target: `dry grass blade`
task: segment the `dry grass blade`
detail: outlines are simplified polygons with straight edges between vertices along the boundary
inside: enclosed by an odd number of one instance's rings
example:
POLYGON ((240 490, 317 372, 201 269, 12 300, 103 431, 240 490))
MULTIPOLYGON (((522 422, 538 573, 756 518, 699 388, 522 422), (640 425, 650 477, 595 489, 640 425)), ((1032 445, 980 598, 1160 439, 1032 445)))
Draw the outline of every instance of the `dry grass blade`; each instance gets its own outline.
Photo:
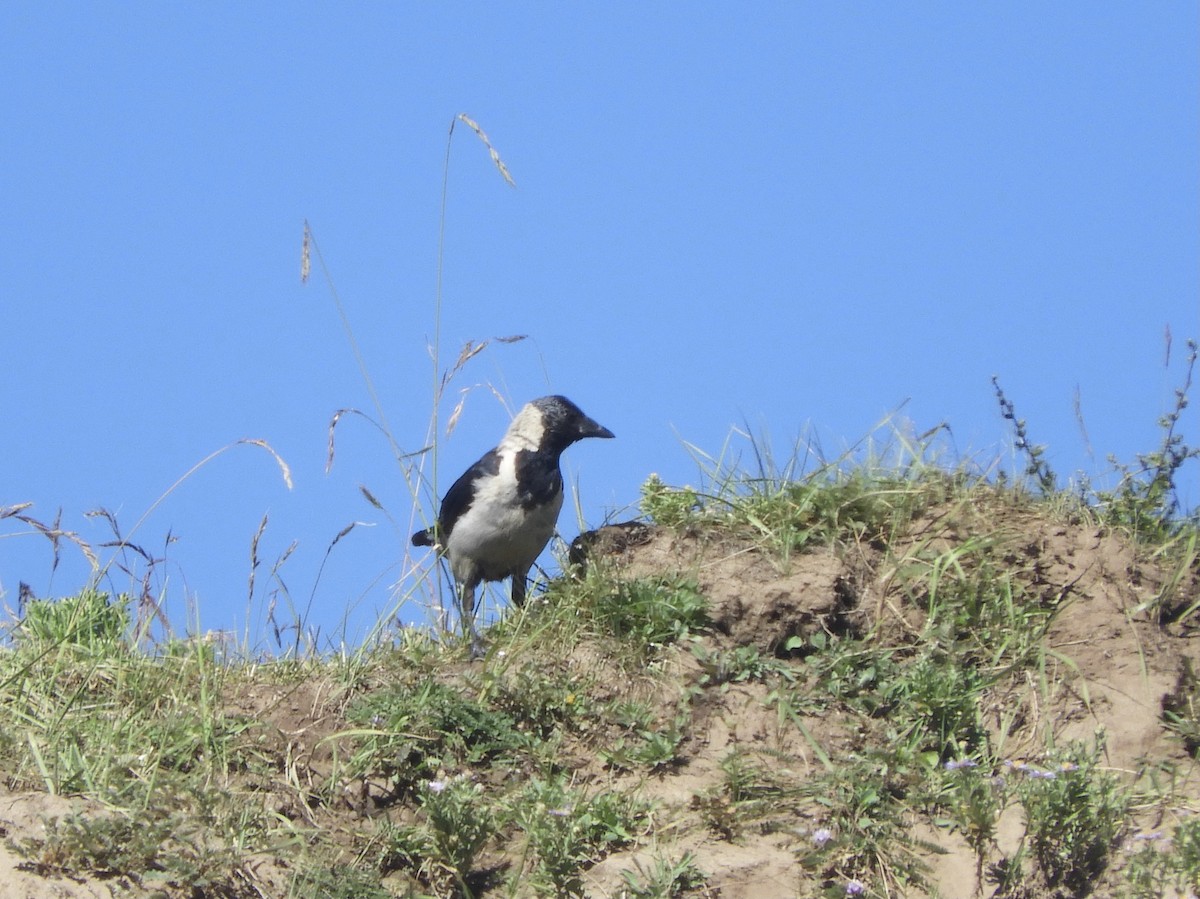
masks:
POLYGON ((121 537, 119 525, 114 514, 109 509, 102 507, 85 512, 85 517, 90 518, 102 518, 107 522, 117 541, 123 542, 123 538, 121 537))
POLYGON ((340 541, 348 535, 357 527, 373 527, 373 523, 360 521, 352 521, 338 532, 327 547, 318 568, 304 613, 297 623, 296 630, 296 640, 294 650, 298 656, 300 648, 300 641, 305 629, 325 567, 333 550, 340 541))
MULTIPOLYGON (((293 485, 289 467, 279 454, 264 440, 253 438, 243 438, 226 445, 211 453, 191 467, 164 491, 146 510, 117 547, 118 551, 128 545, 128 541, 140 528, 159 506, 177 489, 193 475, 210 462, 236 446, 243 445, 257 446, 269 452, 279 465, 286 485, 290 491, 293 485)), ((103 573, 116 562, 116 555, 101 569, 103 573)), ((90 549, 86 549, 84 553, 90 553, 90 549)))
POLYGON ((152 621, 157 621, 165 634, 170 634, 170 624, 166 614, 160 603, 156 600, 151 590, 151 577, 153 565, 144 572, 141 581, 141 588, 137 605, 137 617, 135 632, 140 635, 148 635, 152 621))
POLYGON ((381 424, 377 425, 388 441, 397 460, 404 459, 388 425, 387 418, 364 358, 356 340, 345 309, 341 301, 331 275, 325 263, 314 234, 306 221, 305 245, 315 256, 322 269, 331 296, 336 308, 349 344, 364 382, 375 408, 378 419, 381 424))
POLYGON ((473 340, 468 340, 461 349, 460 354, 449 374, 448 377, 452 377, 456 373, 470 360, 486 349, 489 341, 485 340, 477 344, 473 340))
POLYGON ((280 467, 281 473, 286 485, 289 490, 293 488, 293 484, 290 469, 285 460, 267 443, 263 440, 254 438, 244 438, 238 442, 241 443, 258 446, 269 452, 280 467))
POLYGON ((1094 455, 1082 408, 1082 402, 1081 389, 1078 383, 1075 386, 1073 397, 1073 413, 1083 441, 1085 450, 1089 457, 1093 457, 1094 455))
MULTIPOLYGON (((143 547, 130 541, 119 538, 111 541, 105 541, 98 544, 100 548, 107 549, 115 549, 130 550, 147 563, 152 565, 162 560, 156 559, 143 547)), ((122 565, 122 570, 126 570, 122 565)))
POLYGON ((255 583, 256 571, 259 566, 260 562, 258 555, 258 545, 268 523, 268 515, 264 514, 259 526, 252 539, 250 551, 250 568, 248 580, 248 597, 253 597, 255 583))
POLYGON ((512 416, 512 411, 506 398, 491 384, 487 383, 483 385, 474 385, 460 389, 460 399, 452 411, 446 427, 446 437, 450 436, 454 431, 464 409, 467 396, 478 387, 486 386, 499 403, 512 416))
POLYGON ((311 271, 311 243, 312 241, 309 223, 305 219, 304 226, 302 244, 301 271, 301 280, 302 284, 306 284, 311 271))
POLYGON ((328 429, 327 454, 325 469, 326 475, 331 471, 335 455, 335 429, 344 414, 350 412, 362 415, 358 410, 350 409, 337 409, 329 422, 328 429))
POLYGON ((355 408, 343 408, 336 411, 331 418, 328 428, 328 441, 325 473, 327 474, 331 471, 334 460, 335 450, 335 430, 343 416, 350 414, 359 416, 380 431, 389 442, 395 454, 396 460, 401 461, 418 457, 429 451, 432 447, 428 445, 410 453, 401 453, 385 428, 369 416, 355 408))
POLYGON ((386 511, 381 503, 365 485, 359 484, 359 490, 364 497, 372 506, 381 511, 386 511))
POLYGON ((280 554, 272 568, 272 575, 276 574, 280 568, 290 557, 298 547, 298 541, 293 540, 291 544, 280 554))
POLYGON ((50 541, 53 555, 52 570, 56 570, 60 559, 60 544, 64 539, 78 547, 94 570, 100 567, 98 558, 91 545, 75 532, 61 529, 61 508, 57 513, 53 524, 46 524, 28 515, 22 514, 24 510, 32 507, 34 503, 22 503, 12 506, 0 508, 0 518, 15 518, 32 528, 50 541))
MULTIPOLYGON (((100 542, 99 547, 106 549, 130 550, 143 559, 151 568, 161 560, 156 559, 145 549, 139 545, 133 543, 122 536, 116 517, 110 510, 102 507, 85 513, 86 518, 103 518, 109 526, 115 538, 111 541, 100 542)), ((121 569, 132 576, 132 572, 123 565, 119 565, 121 569)))
POLYGON ((370 527, 373 525, 367 522, 353 521, 338 532, 329 545, 327 549, 326 555, 336 546, 338 542, 349 534, 358 526, 370 527))
POLYGON ((450 436, 456 428, 458 422, 465 406, 465 402, 471 388, 465 388, 460 393, 460 397, 447 422, 446 429, 446 435, 450 436))
POLYGON ((33 506, 33 502, 26 502, 10 506, 0 506, 0 519, 16 516, 21 512, 33 506))
POLYGON ((460 113, 456 118, 471 128, 486 147, 493 162, 504 179, 509 185, 515 188, 515 182, 507 167, 483 130, 475 121, 465 114, 460 113))
POLYGON ((439 399, 443 396, 446 388, 455 375, 461 371, 469 360, 480 354, 488 345, 489 341, 485 340, 480 343, 476 343, 472 340, 468 340, 463 346, 454 365, 442 375, 438 395, 439 399))

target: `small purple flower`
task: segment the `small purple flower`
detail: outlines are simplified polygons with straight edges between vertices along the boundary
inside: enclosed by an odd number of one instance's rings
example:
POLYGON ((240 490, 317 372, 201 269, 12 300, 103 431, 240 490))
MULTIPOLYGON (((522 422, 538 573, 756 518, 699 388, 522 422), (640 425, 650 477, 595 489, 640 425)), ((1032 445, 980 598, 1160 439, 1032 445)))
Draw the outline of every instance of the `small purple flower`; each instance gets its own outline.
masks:
POLYGON ((944 769, 948 771, 963 769, 968 769, 977 767, 978 763, 972 759, 967 758, 959 760, 949 760, 944 763, 944 769))
MULTIPOLYGON (((1013 770, 1024 774, 1031 779, 1037 779, 1052 780, 1057 777, 1057 772, 1052 770, 1045 770, 1038 768, 1023 761, 1011 762, 1013 761, 1006 761, 1005 766, 1013 770)), ((1064 766, 1059 769, 1064 771, 1075 770, 1071 767, 1064 766)))
POLYGON ((819 848, 823 847, 833 838, 833 834, 831 830, 827 828, 820 828, 814 831, 811 838, 813 843, 819 848))
POLYGON ((570 816, 573 809, 569 806, 560 808, 552 809, 547 810, 547 814, 553 817, 565 818, 570 816))
POLYGON ((845 887, 845 896, 861 896, 865 891, 865 885, 859 880, 855 878, 848 881, 845 887))
POLYGON ((448 785, 448 780, 432 780, 427 783, 427 787, 430 792, 437 794, 442 793, 448 785))

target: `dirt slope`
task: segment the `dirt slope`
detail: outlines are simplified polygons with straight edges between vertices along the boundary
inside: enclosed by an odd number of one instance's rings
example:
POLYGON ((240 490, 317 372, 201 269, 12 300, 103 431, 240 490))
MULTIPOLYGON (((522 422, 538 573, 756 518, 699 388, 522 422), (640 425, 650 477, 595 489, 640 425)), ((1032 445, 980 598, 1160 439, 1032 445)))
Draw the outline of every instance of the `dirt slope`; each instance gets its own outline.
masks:
MULTIPOLYGON (((1028 586, 1058 608, 1044 640, 1055 668, 1047 676, 1051 700, 1032 682, 1003 685, 992 692, 989 726, 995 734, 1006 724, 1005 747, 1011 757, 1038 759, 1051 732, 1060 745, 1105 734, 1104 765, 1131 780, 1148 765, 1172 762, 1189 771, 1193 763, 1178 736, 1164 725, 1164 704, 1178 687, 1185 662, 1196 661, 1200 647, 1188 628, 1162 626, 1137 609, 1162 591, 1166 574, 1127 541, 1096 526, 1063 523, 1026 509, 954 510, 959 520, 947 526, 945 509, 934 510, 913 528, 906 540, 934 551, 950 549, 970 537, 973 523, 995 543, 995 551, 1028 586)), ((657 530, 630 541, 620 534, 599 542, 626 577, 682 572, 695 579, 712 604, 714 631, 705 641, 722 646, 754 645, 765 652, 778 651, 789 637, 827 631, 879 634, 900 644, 918 638, 923 614, 897 587, 890 560, 905 556, 904 545, 837 552, 827 548, 794 557, 785 563, 747 543, 657 530)), ((737 745, 799 760, 795 774, 800 779, 817 768, 809 743, 792 728, 783 728, 764 702, 768 688, 758 683, 703 694, 681 764, 646 783, 647 793, 682 810, 712 792, 719 779, 719 762, 737 745)), ((724 899, 786 899, 807 894, 796 859, 795 834, 741 835, 734 841, 698 826, 678 839, 678 847, 707 862, 710 888, 724 899)), ((917 823, 921 836, 941 851, 928 853, 930 889, 910 892, 911 896, 971 897, 981 894, 974 853, 958 833, 917 823)), ((852 748, 839 721, 818 718, 807 721, 809 732, 835 763, 852 748)), ((612 856, 591 872, 597 895, 620 895, 616 873, 646 852, 612 856)), ((1020 815, 1012 809, 1001 823, 997 858, 1014 850, 1024 830, 1020 815)), ((1191 782, 1178 798, 1180 807, 1200 805, 1200 784, 1191 782)), ((1176 588, 1180 597, 1200 598, 1194 569, 1188 582, 1176 588)), ((1162 825, 1161 818, 1141 821, 1146 832, 1162 825)), ((695 681, 695 671, 679 673, 682 682, 695 681)), ((1032 886, 1024 896, 1044 895, 1032 886)))

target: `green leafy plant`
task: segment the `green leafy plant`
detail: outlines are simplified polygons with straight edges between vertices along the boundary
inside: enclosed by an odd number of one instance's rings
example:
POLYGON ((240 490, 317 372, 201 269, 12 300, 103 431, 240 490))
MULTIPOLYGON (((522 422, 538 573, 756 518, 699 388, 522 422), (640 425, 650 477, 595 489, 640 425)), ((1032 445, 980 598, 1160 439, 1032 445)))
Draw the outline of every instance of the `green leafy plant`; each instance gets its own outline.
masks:
POLYGON ((819 632, 812 635, 805 646, 799 648, 808 673, 807 683, 820 685, 820 690, 780 690, 775 700, 793 705, 797 712, 817 712, 838 703, 858 713, 873 716, 885 708, 884 686, 895 681, 899 670, 896 649, 879 645, 873 641, 839 636, 819 632))
POLYGON ((616 768, 631 769, 639 767, 660 768, 674 764, 678 759, 678 753, 685 734, 680 723, 678 719, 673 724, 663 728, 639 728, 630 735, 621 737, 611 746, 600 750, 600 757, 608 764, 616 768))
POLYGON ((160 866, 160 849, 170 836, 171 822, 164 820, 141 822, 119 815, 92 817, 72 815, 48 820, 45 825, 45 838, 24 841, 22 852, 41 870, 64 872, 93 872, 105 875, 139 875, 160 866))
POLYGON ((589 797, 569 788, 560 778, 548 781, 534 779, 516 799, 512 815, 526 836, 533 859, 533 870, 529 882, 540 895, 563 897, 584 895, 583 870, 613 849, 632 842, 645 810, 627 797, 614 793, 602 793, 589 797))
POLYGON ((803 764, 797 759, 779 751, 737 748, 730 751, 720 762, 723 779, 718 786, 693 798, 693 807, 700 811, 708 828, 728 840, 735 840, 752 822, 764 833, 793 827, 797 817, 801 812, 800 801, 805 794, 801 788, 803 764))
POLYGON ((1081 891, 1105 868, 1122 830, 1128 798, 1114 775, 1098 765, 1104 742, 1099 737, 1091 749, 1076 744, 1066 752, 1058 753, 1044 766, 1023 765, 1012 769, 1017 781, 1014 788, 1025 814, 1027 842, 1033 859, 1048 885, 1081 891))
POLYGON ((981 745, 984 735, 979 706, 983 680, 973 668, 961 664, 958 657, 936 650, 924 652, 913 661, 903 666, 898 676, 885 688, 884 697, 888 707, 887 716, 901 741, 921 751, 932 751, 939 759, 961 756, 981 745))
POLYGON ((364 870, 354 865, 341 864, 327 867, 311 867, 301 872, 296 878, 293 895, 297 897, 310 897, 314 899, 392 899, 394 894, 384 887, 377 872, 364 870))
POLYGON ((1184 659, 1179 675, 1176 688, 1163 699, 1163 717, 1165 724, 1179 736, 1188 752, 1195 756, 1200 749, 1200 678, 1196 675, 1191 659, 1184 659))
POLYGON ((491 707, 511 717, 517 727, 547 740, 558 729, 573 730, 587 714, 588 696, 587 685, 573 673, 547 668, 541 659, 536 663, 524 663, 514 671, 484 674, 482 690, 489 696, 491 707))
POLYGON ((1191 817, 1182 821, 1168 834, 1161 829, 1149 832, 1140 832, 1132 836, 1129 847, 1131 851, 1125 870, 1125 880, 1134 899, 1155 899, 1168 894, 1169 888, 1181 895, 1194 894, 1200 887, 1200 818, 1191 817))
POLYGON ((626 645, 631 646, 645 655, 653 654, 656 650, 682 639, 690 633, 705 626, 708 621, 707 602, 694 583, 684 580, 645 578, 619 583, 607 589, 598 589, 592 601, 591 612, 599 627, 626 645))
POLYGON ((695 857, 690 851, 675 860, 657 854, 648 868, 635 861, 635 869, 621 872, 626 885, 624 893, 629 899, 677 899, 690 891, 701 890, 706 886, 707 878, 697 865, 695 857))
POLYGON ((740 683, 750 681, 762 681, 775 677, 790 682, 795 680, 796 674, 791 665, 781 660, 764 656, 755 646, 738 646, 725 650, 709 650, 699 643, 695 643, 691 650, 701 667, 702 673, 700 681, 702 686, 724 686, 731 683, 740 683))
POLYGON ((487 842, 496 834, 496 823, 493 809, 484 796, 484 787, 462 776, 425 782, 418 790, 420 807, 429 829, 432 858, 452 876, 455 883, 466 897, 474 896, 468 880, 472 872, 476 858, 487 842))
POLYGON ((360 747, 350 762, 351 769, 357 771, 376 770, 391 776, 398 793, 413 789, 420 782, 434 778, 438 770, 491 761, 510 756, 530 745, 531 736, 522 732, 510 715, 479 702, 460 690, 436 681, 426 680, 415 686, 400 684, 364 697, 349 710, 348 718, 364 726, 355 733, 360 747))
POLYGON ((110 601, 109 594, 86 588, 77 595, 56 600, 33 600, 28 602, 16 632, 19 640, 56 644, 72 644, 88 647, 113 646, 125 639, 130 622, 127 606, 130 598, 121 595, 116 602, 110 601))
POLYGON ((657 524, 668 527, 683 527, 692 521, 703 509, 699 496, 693 488, 687 487, 676 489, 665 484, 657 474, 652 474, 641 487, 641 507, 644 514, 657 524))
POLYGON ((804 785, 804 793, 819 811, 821 826, 801 842, 798 852, 801 864, 826 876, 856 877, 870 871, 884 883, 922 885, 929 866, 921 854, 937 851, 935 846, 916 837, 907 823, 912 810, 902 799, 914 786, 929 778, 929 768, 903 748, 889 747, 854 756, 835 768, 826 770, 804 785))
POLYGON ((1007 792, 1002 778, 994 777, 990 767, 981 765, 972 757, 947 760, 941 767, 939 774, 939 785, 935 787, 935 803, 946 811, 949 824, 963 835, 976 857, 976 888, 982 890, 986 858, 996 848, 997 828, 1000 816, 1007 804, 1007 792))
MULTIPOLYGON (((17 848, 39 872, 128 878, 137 882, 166 880, 199 893, 219 894, 237 879, 241 866, 241 841, 258 829, 252 815, 239 815, 203 796, 178 794, 168 788, 148 796, 142 808, 87 814, 78 813, 46 820, 43 835, 19 841, 17 848)), ((167 779, 175 787, 179 779, 167 779)))
MULTIPOLYGON (((785 562, 792 554, 817 546, 865 543, 881 545, 923 511, 955 491, 961 491, 970 478, 963 469, 949 471, 935 460, 940 451, 939 436, 949 428, 942 424, 914 438, 895 426, 882 446, 874 441, 874 433, 834 460, 823 459, 814 440, 797 443, 789 456, 779 462, 768 438, 737 429, 730 435, 746 441, 754 462, 745 466, 729 440, 716 458, 689 446, 701 472, 701 487, 672 488, 654 474, 642 487, 642 509, 658 524, 679 528, 727 529, 754 535, 768 550, 785 562)), ((875 430, 883 430, 890 417, 875 430)))

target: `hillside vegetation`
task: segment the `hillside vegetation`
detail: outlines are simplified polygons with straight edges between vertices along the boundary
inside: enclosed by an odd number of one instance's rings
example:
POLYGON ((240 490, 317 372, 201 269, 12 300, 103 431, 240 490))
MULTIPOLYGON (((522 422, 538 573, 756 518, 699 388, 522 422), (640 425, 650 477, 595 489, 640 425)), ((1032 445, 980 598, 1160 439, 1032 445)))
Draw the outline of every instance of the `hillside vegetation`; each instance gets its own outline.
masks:
POLYGON ((487 658, 473 664, 458 636, 412 627, 351 655, 263 662, 229 656, 220 644, 197 639, 140 644, 131 637, 129 602, 92 590, 55 601, 29 601, 0 656, 0 896, 37 897, 714 897, 733 899, 864 896, 961 897, 1188 896, 1200 891, 1200 683, 1195 632, 1200 596, 1198 524, 1175 507, 1176 474, 1196 456, 1175 437, 1175 410, 1159 450, 1139 460, 1111 493, 1065 493, 1012 416, 1030 471, 1018 484, 926 463, 918 446, 888 464, 852 458, 802 474, 757 452, 752 466, 711 464, 700 487, 671 487, 652 475, 643 487, 642 519, 589 532, 571 545, 571 563, 521 610, 508 610, 486 632, 487 658))

